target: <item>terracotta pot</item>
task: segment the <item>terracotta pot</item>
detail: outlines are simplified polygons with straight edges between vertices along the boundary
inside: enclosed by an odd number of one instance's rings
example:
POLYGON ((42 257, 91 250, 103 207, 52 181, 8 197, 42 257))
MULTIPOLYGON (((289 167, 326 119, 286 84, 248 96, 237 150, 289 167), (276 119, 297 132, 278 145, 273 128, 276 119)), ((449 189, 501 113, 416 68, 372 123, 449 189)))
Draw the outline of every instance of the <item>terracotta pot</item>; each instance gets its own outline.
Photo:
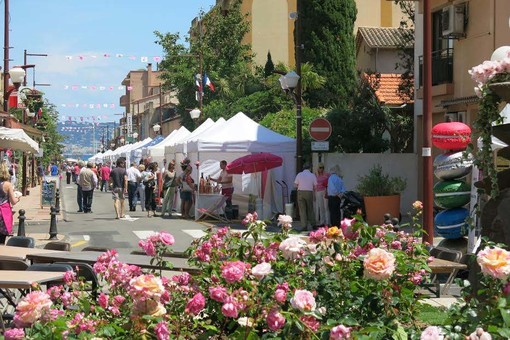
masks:
POLYGON ((364 202, 366 214, 366 222, 370 225, 379 225, 384 223, 384 216, 387 212, 393 217, 400 218, 400 195, 392 195, 390 196, 364 196, 364 202))

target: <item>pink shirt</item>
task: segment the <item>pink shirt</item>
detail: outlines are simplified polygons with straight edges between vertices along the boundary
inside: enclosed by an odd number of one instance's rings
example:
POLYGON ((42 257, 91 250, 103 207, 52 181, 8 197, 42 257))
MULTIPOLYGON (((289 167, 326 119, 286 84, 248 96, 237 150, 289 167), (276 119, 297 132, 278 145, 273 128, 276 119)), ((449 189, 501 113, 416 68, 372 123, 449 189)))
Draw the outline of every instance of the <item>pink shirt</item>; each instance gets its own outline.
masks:
POLYGON ((323 191, 327 189, 328 179, 330 175, 329 173, 325 173, 325 171, 322 175, 316 174, 317 182, 316 192, 317 191, 323 191))
POLYGON ((101 175, 102 179, 108 181, 110 177, 110 173, 111 171, 109 167, 107 166, 103 166, 101 169, 101 175))

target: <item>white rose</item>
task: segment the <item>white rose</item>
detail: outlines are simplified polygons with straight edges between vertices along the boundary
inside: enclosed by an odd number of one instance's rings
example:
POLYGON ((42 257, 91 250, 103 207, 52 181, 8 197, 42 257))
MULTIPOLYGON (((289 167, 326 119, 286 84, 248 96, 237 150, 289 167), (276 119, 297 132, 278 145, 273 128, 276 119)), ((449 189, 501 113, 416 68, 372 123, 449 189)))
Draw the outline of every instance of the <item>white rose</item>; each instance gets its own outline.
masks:
POLYGON ((298 258, 303 249, 306 245, 305 241, 299 238, 295 237, 290 237, 285 240, 281 242, 279 248, 282 252, 283 253, 283 257, 287 259, 293 259, 298 258))
POLYGON ((271 268, 271 264, 264 262, 259 264, 258 264, 252 268, 252 274, 259 280, 273 272, 271 268))

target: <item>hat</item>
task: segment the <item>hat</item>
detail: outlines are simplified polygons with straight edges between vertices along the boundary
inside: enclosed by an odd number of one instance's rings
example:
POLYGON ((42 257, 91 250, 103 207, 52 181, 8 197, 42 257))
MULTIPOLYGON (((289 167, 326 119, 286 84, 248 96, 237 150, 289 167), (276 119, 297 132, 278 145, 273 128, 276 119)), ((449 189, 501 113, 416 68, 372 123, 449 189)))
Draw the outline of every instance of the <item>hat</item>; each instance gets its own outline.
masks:
POLYGON ((317 167, 320 168, 324 168, 324 164, 322 163, 318 163, 317 167))

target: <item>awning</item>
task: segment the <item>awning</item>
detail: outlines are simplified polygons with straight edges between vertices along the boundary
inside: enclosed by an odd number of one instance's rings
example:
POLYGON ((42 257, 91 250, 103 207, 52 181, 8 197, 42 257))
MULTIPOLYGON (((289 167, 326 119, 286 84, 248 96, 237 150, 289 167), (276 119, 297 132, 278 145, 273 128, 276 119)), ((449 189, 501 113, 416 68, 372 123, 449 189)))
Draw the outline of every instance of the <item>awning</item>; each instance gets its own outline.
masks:
POLYGON ((474 95, 472 96, 460 97, 451 99, 443 100, 442 100, 438 106, 446 108, 450 106, 456 105, 459 104, 467 104, 476 103, 478 102, 480 98, 478 96, 474 95))
POLYGON ((0 127, 0 148, 5 149, 12 149, 14 150, 28 152, 36 154, 39 153, 39 147, 38 143, 31 138, 21 129, 15 129, 0 127))

